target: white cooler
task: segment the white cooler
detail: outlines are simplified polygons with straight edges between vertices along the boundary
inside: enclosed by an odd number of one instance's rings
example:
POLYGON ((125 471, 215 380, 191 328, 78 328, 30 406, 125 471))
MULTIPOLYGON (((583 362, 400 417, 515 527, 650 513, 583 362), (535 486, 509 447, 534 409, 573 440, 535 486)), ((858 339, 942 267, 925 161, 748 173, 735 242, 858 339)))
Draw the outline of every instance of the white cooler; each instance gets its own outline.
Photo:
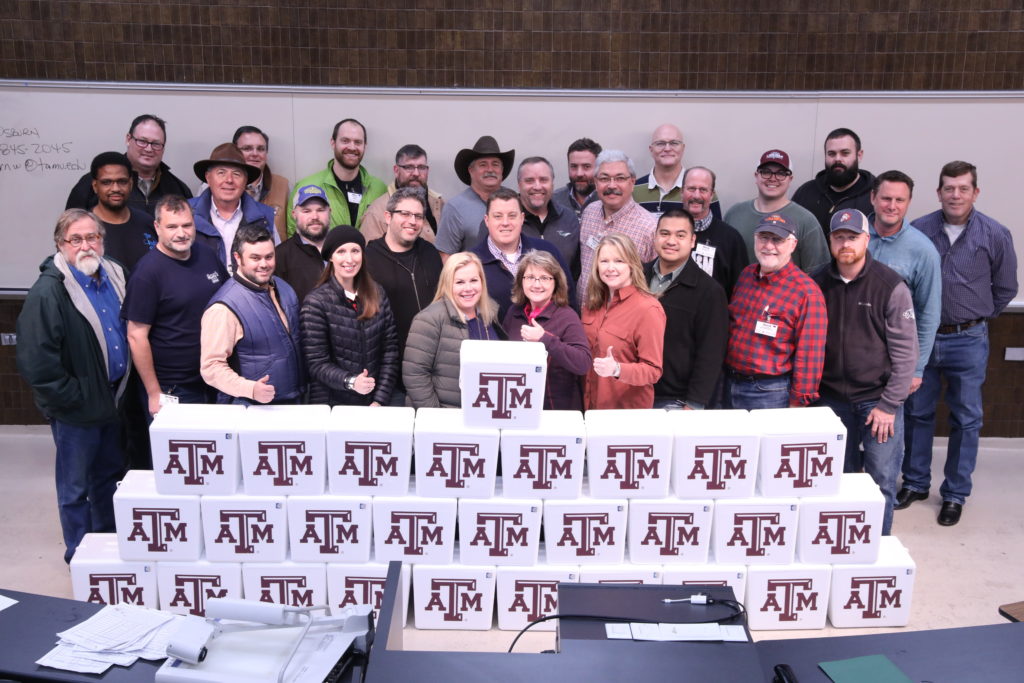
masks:
POLYGON ((371 498, 367 496, 349 496, 321 495, 317 496, 290 496, 287 500, 287 511, 289 534, 290 560, 297 562, 338 562, 353 563, 369 561, 372 547, 372 525, 371 498))
POLYGON ((744 410, 704 410, 700 411, 675 410, 666 412, 673 431, 673 491, 678 498, 733 498, 750 497, 754 495, 760 449, 760 430, 753 422, 749 412, 744 410))
POLYGON ((328 488, 331 493, 342 495, 403 495, 407 493, 411 472, 413 433, 415 414, 414 408, 394 407, 334 406, 327 424, 327 456, 328 488))
POLYGON ((590 496, 597 498, 663 498, 669 495, 672 458, 672 427, 665 410, 592 410, 586 412, 588 477, 590 496))
POLYGON ((200 559, 203 551, 203 536, 200 518, 200 497, 196 495, 162 495, 157 492, 154 472, 150 470, 129 470, 113 495, 116 530, 121 557, 126 560, 151 561, 159 560, 190 561, 200 559))
POLYGON ((327 603, 325 564, 297 563, 287 562, 276 563, 250 563, 242 566, 242 581, 246 600, 300 607, 323 605, 327 603))
POLYGON ((571 499, 579 497, 582 491, 586 445, 586 431, 582 413, 578 411, 549 411, 542 412, 538 426, 532 429, 503 429, 500 436, 502 477, 505 495, 518 498, 571 499))
POLYGON ((627 585, 632 584, 652 584, 659 585, 663 583, 663 574, 661 565, 641 565, 628 562, 610 565, 585 565, 580 567, 580 583, 611 584, 627 585))
MULTIPOLYGON (((557 583, 577 583, 579 579, 579 567, 575 565, 550 565, 543 562, 532 567, 507 566, 497 567, 496 602, 498 629, 518 631, 542 617, 557 613, 558 607, 557 583)), ((530 630, 555 631, 557 627, 557 620, 548 620, 530 630)))
POLYGON ((744 564, 713 563, 708 564, 690 565, 679 564, 675 565, 665 565, 662 576, 664 585, 681 585, 688 586, 699 585, 728 586, 732 588, 735 598, 738 602, 744 603, 746 587, 747 568, 744 564))
POLYGON ((916 566, 908 551, 895 536, 883 536, 880 541, 877 561, 873 563, 841 565, 833 565, 831 594, 829 602, 828 614, 831 624, 836 627, 889 627, 906 626, 909 621, 916 566))
POLYGON ((799 516, 797 556, 801 562, 835 564, 870 564, 877 558, 881 537, 884 508, 884 497, 870 475, 865 473, 841 474, 840 490, 833 496, 801 499, 799 516))
POLYGON ((253 495, 318 495, 324 492, 326 477, 326 429, 331 407, 324 405, 281 405, 277 406, 252 406, 248 408, 239 428, 240 455, 245 494, 253 495))
POLYGON ((477 565, 536 565, 538 556, 542 518, 542 501, 538 499, 519 499, 500 497, 500 493, 496 497, 484 500, 476 499, 461 499, 458 504, 459 552, 462 562, 477 565))
POLYGON ((159 607, 156 562, 126 561, 120 558, 117 537, 112 533, 89 533, 83 537, 70 563, 70 568, 73 596, 76 600, 106 605, 131 604, 155 609, 159 607))
POLYGON ((201 503, 206 554, 206 559, 216 562, 282 562, 287 558, 288 536, 285 496, 254 496, 239 494, 232 496, 203 496, 201 503))
POLYGON ((193 562, 160 562, 157 567, 157 577, 160 596, 160 609, 177 614, 188 615, 205 616, 205 603, 208 598, 223 598, 242 599, 241 563, 215 563, 203 560, 193 562))
POLYGON ((384 563, 395 561, 408 563, 451 564, 454 553, 457 512, 457 500, 453 498, 428 498, 417 496, 379 496, 373 499, 374 551, 374 561, 384 563))
MULTIPOLYGON (((372 605, 376 620, 381 607, 388 569, 387 563, 368 562, 357 565, 328 563, 326 571, 327 581, 328 599, 332 609, 342 609, 355 605, 372 605)), ((402 617, 402 627, 406 627, 411 591, 411 565, 403 564, 401 574, 401 590, 398 598, 403 602, 402 617)))
POLYGON ((464 424, 463 411, 457 409, 421 408, 416 413, 414 444, 416 495, 426 497, 491 498, 494 493, 498 457, 499 429, 490 427, 471 427, 464 424))
POLYGON ((153 465, 158 493, 167 494, 231 494, 237 492, 241 478, 237 431, 246 410, 244 406, 230 405, 172 404, 163 406, 154 418, 149 428, 153 465))
POLYGON ((585 496, 574 500, 548 500, 544 502, 544 527, 546 556, 549 563, 557 565, 608 564, 621 563, 625 557, 628 505, 627 499, 596 499, 585 496))
POLYGON ((745 499, 719 499, 715 504, 712 538, 712 544, 715 560, 721 562, 755 565, 772 564, 787 564, 794 561, 797 542, 798 500, 794 498, 749 498, 745 499))
POLYGON ((492 566, 481 566, 460 564, 456 556, 454 564, 441 565, 421 564, 413 566, 413 600, 415 625, 417 629, 487 630, 492 626, 495 598, 496 568, 492 566))
POLYGON ((758 488, 760 495, 768 497, 798 497, 835 495, 838 491, 845 458, 846 428, 830 408, 824 407, 769 409, 751 411, 751 415, 762 432, 758 488))
POLYGON ((823 564, 789 564, 776 566, 750 566, 748 573, 746 603, 749 630, 791 630, 824 628, 828 607, 831 567, 823 564))
POLYGON ((668 498, 655 500, 633 499, 630 504, 627 540, 630 560, 636 564, 706 563, 710 549, 714 502, 710 499, 700 500, 668 498))
POLYGON ((547 351, 541 342, 467 340, 462 341, 460 349, 460 375, 461 403, 467 426, 499 428, 535 428, 539 422, 544 403, 547 363, 547 351))

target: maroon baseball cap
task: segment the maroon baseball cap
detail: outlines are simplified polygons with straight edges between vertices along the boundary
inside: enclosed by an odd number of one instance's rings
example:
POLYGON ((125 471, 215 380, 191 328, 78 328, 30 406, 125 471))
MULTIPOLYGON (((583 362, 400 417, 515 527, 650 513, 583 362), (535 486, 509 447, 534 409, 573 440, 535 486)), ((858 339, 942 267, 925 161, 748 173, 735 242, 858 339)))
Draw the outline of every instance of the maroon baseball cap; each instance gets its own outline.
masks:
POLYGON ((787 170, 792 171, 789 155, 784 151, 777 149, 772 149, 767 151, 761 156, 758 169, 769 164, 776 164, 781 166, 787 170))

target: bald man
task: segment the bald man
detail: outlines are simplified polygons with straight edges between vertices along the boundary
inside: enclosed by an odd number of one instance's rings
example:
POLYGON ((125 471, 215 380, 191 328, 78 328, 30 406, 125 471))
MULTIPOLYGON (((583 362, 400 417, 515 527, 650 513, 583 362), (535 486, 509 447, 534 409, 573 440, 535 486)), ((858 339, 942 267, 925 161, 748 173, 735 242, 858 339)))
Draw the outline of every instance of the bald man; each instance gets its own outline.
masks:
MULTIPOLYGON (((676 126, 671 124, 662 124, 653 131, 649 148, 654 165, 650 173, 637 179, 633 193, 634 200, 657 217, 669 210, 685 208, 682 199, 682 187, 685 170, 683 163, 685 144, 682 131, 676 126)), ((715 218, 721 218, 721 209, 716 194, 712 198, 711 211, 715 218)))

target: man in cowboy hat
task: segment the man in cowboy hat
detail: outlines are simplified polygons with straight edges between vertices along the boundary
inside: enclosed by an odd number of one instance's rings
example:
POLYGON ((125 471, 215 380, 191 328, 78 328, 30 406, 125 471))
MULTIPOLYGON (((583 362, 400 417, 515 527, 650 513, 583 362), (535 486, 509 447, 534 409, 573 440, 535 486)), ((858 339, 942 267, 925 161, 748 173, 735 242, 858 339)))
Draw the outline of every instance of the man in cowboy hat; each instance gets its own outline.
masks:
POLYGON ((194 165, 195 175, 209 186, 198 196, 188 200, 194 214, 197 242, 203 243, 215 250, 219 258, 227 266, 229 273, 233 271, 230 250, 236 232, 241 225, 251 225, 262 226, 271 233, 275 244, 280 241, 274 226, 274 209, 256 201, 245 192, 247 185, 259 178, 261 170, 246 163, 242 154, 233 143, 225 142, 214 148, 208 159, 197 161, 194 165))
POLYGON ((515 150, 501 152, 495 139, 490 136, 481 136, 472 148, 460 150, 455 159, 454 167, 459 179, 470 187, 446 203, 438 229, 435 245, 444 260, 448 255, 471 249, 480 241, 481 224, 486 212, 486 203, 491 194, 501 187, 501 183, 510 173, 515 157, 515 150))

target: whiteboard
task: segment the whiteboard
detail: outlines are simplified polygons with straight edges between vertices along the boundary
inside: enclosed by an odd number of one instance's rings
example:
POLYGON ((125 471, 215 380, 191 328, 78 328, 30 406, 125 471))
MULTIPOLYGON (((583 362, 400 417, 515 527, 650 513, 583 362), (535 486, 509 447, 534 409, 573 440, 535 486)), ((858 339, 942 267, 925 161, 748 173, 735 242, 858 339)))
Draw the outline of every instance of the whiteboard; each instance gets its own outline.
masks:
POLYGON ((0 291, 23 292, 35 281, 40 261, 53 252, 52 231, 71 188, 99 152, 123 149, 128 125, 137 114, 151 113, 167 120, 168 134, 164 161, 195 190, 200 184, 191 167, 244 123, 262 128, 271 138, 269 165, 292 182, 324 167, 331 156, 329 142, 334 123, 349 116, 365 123, 369 139, 363 165, 386 182, 393 180, 394 153, 402 144, 417 143, 429 152, 430 187, 449 197, 464 190, 452 167, 456 153, 484 134, 494 135, 502 149, 514 148, 517 161, 532 155, 546 156, 554 165, 556 187, 566 182, 565 150, 570 142, 583 135, 632 156, 640 176, 652 168, 648 147, 651 132, 661 123, 675 123, 685 132, 685 166, 704 165, 716 171, 722 209, 754 196, 753 171, 762 152, 777 147, 790 153, 795 175, 793 189, 823 168, 823 140, 828 131, 843 125, 857 131, 863 141, 863 167, 875 173, 895 168, 906 171, 917 183, 908 217, 914 218, 939 208, 935 192, 942 164, 961 158, 979 167, 979 208, 1012 229, 1023 277, 1024 224, 1018 220, 1018 174, 1011 164, 1024 157, 1024 92, 772 92, 576 91, 324 88, 67 82, 0 80, 0 233, 7 248, 0 250, 0 291))

